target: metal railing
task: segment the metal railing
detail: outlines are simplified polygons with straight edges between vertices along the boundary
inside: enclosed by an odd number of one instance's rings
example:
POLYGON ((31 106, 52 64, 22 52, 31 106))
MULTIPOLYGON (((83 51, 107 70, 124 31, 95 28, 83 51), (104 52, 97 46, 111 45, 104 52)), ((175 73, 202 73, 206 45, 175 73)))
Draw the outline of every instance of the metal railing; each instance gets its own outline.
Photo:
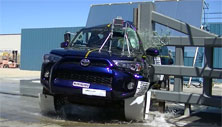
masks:
POLYGON ((184 103, 186 107, 191 107, 188 105, 193 104, 205 105, 209 106, 222 107, 222 96, 212 96, 212 78, 216 78, 221 79, 222 77, 222 69, 213 69, 213 55, 214 47, 222 47, 222 38, 216 35, 200 29, 188 24, 183 22, 164 15, 154 11, 154 7, 153 3, 144 3, 139 5, 137 12, 134 12, 134 22, 136 22, 139 32, 147 32, 147 28, 152 34, 154 24, 157 23, 165 26, 187 35, 187 36, 168 37, 169 39, 168 46, 175 46, 175 65, 152 65, 154 69, 154 73, 159 75, 174 76, 174 87, 173 91, 152 90, 152 94, 156 99, 164 101, 169 101, 179 103, 184 103), (200 68, 201 67, 192 67, 184 66, 184 46, 205 47, 204 58, 204 67, 200 68), (191 93, 187 93, 183 92, 183 76, 192 77, 203 77, 203 93, 201 94, 191 93))

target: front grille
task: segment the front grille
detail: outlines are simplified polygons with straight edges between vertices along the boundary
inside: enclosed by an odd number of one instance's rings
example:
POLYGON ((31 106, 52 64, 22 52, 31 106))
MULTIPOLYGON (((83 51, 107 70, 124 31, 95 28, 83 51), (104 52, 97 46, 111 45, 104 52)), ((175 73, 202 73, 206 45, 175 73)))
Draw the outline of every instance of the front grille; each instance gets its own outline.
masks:
MULTIPOLYGON (((94 66, 105 67, 109 66, 109 62, 105 60, 97 59, 89 59, 90 61, 90 65, 88 66, 94 66)), ((66 59, 62 61, 64 65, 65 64, 75 64, 80 65, 80 61, 84 58, 68 58, 70 59, 66 59)))
POLYGON ((56 79, 57 78, 68 80, 73 80, 83 82, 93 83, 102 85, 109 86, 111 87, 112 81, 112 76, 110 75, 105 74, 101 74, 89 72, 67 72, 69 71, 65 72, 64 70, 62 71, 58 71, 56 75, 56 79))

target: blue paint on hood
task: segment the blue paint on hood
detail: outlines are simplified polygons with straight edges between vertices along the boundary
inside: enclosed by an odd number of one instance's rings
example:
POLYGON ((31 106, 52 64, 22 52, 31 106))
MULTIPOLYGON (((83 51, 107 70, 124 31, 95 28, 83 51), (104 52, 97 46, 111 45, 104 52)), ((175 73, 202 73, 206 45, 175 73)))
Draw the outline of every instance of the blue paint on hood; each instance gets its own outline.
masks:
MULTIPOLYGON (((103 58, 111 60, 124 60, 133 61, 134 59, 134 57, 130 57, 118 55, 111 53, 103 51, 102 52, 95 51, 91 52, 88 56, 88 58, 103 58)), ((85 57, 86 53, 87 55, 88 50, 82 50, 66 49, 55 49, 53 50, 49 53, 61 56, 70 56, 85 57)))

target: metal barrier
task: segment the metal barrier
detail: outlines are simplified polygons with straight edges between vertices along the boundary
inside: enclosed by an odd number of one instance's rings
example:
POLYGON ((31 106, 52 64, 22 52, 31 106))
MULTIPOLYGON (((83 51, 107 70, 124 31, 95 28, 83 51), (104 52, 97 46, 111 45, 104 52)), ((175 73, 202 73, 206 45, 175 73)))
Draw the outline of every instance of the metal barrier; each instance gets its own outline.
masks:
POLYGON ((175 46, 175 65, 152 65, 154 68, 154 73, 157 74, 169 76, 174 76, 175 79, 173 91, 152 90, 152 94, 156 99, 164 101, 169 101, 179 103, 185 103, 185 108, 190 108, 190 104, 194 104, 205 105, 209 106, 222 107, 222 96, 212 96, 212 78, 216 78, 221 79, 222 77, 222 69, 213 69, 213 53, 214 47, 222 47, 222 38, 216 35, 200 29, 178 20, 169 17, 154 11, 154 7, 153 3, 143 3, 139 5, 138 10, 135 9, 134 16, 134 21, 137 25, 139 32, 147 32, 153 33, 154 24, 157 23, 165 26, 187 35, 189 36, 168 37, 169 41, 168 46, 175 46), (205 59, 204 68, 194 67, 190 67, 184 66, 184 46, 190 46, 205 47, 205 51, 204 55, 205 59), (203 77, 203 94, 185 93, 183 92, 183 76, 194 77, 203 77))

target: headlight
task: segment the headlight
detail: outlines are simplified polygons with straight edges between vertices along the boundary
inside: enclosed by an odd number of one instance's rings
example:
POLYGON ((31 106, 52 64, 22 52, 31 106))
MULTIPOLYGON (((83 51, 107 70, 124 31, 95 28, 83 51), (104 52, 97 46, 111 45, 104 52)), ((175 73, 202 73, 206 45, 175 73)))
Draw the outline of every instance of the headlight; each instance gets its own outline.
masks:
POLYGON ((127 84, 127 89, 129 90, 133 90, 136 84, 133 82, 131 82, 127 84))
POLYGON ((113 62, 114 62, 116 66, 123 68, 127 68, 133 71, 141 71, 142 67, 143 66, 139 63, 134 61, 130 61, 118 60, 113 60, 113 62))
POLYGON ((55 63, 59 61, 62 57, 57 55, 51 54, 45 54, 44 57, 44 63, 49 63, 50 62, 55 63))
POLYGON ((48 69, 46 72, 45 70, 44 76, 45 78, 49 78, 50 73, 48 69))

